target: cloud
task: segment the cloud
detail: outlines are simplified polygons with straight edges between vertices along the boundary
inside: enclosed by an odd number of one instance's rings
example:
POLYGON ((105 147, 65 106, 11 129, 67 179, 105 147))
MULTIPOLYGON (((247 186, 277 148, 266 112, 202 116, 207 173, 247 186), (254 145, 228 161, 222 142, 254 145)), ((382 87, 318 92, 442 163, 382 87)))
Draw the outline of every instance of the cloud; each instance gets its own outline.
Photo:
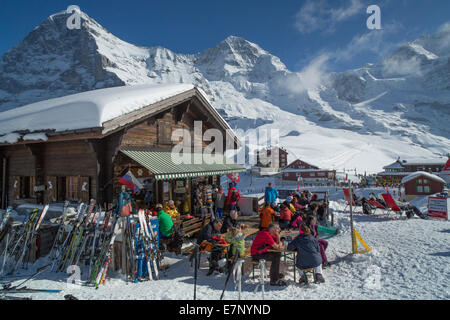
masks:
POLYGON ((283 79, 283 84, 290 93, 298 94, 310 90, 314 89, 318 87, 326 80, 328 75, 327 70, 328 66, 327 65, 330 58, 329 53, 325 53, 320 55, 316 58, 311 61, 308 65, 299 72, 293 73, 287 76, 287 78, 283 79))
POLYGON ((393 57, 384 60, 382 67, 383 74, 386 76, 405 76, 409 75, 414 76, 422 76, 421 67, 421 60, 417 57, 412 57, 406 60, 405 59, 401 59, 397 57, 393 57))
POLYGON ((309 34, 319 30, 325 30, 332 33, 334 32, 337 24, 351 18, 359 13, 365 14, 364 6, 361 0, 347 0, 347 6, 339 8, 329 8, 330 2, 322 0, 308 0, 296 15, 295 20, 295 26, 298 31, 304 34, 309 34))
POLYGON ((450 22, 447 22, 445 23, 439 27, 438 32, 450 32, 450 22))
POLYGON ((336 51, 333 56, 334 60, 339 61, 349 61, 360 54, 367 53, 371 53, 376 55, 381 58, 384 57, 396 48, 400 46, 400 43, 387 39, 393 34, 399 32, 402 28, 401 24, 397 23, 390 23, 392 24, 382 26, 384 29, 368 31, 365 33, 354 36, 350 42, 344 47, 336 51))
POLYGON ((441 35, 439 45, 438 43, 439 49, 440 51, 444 52, 448 52, 449 49, 450 51, 450 22, 445 22, 438 30, 439 34, 441 35))

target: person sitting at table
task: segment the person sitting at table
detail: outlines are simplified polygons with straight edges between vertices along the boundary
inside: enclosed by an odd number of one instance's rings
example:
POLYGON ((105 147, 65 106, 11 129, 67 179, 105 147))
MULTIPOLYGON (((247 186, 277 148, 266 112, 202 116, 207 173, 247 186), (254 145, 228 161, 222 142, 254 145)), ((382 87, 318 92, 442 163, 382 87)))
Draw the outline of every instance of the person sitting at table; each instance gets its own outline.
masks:
POLYGON ((294 196, 289 195, 283 203, 292 211, 290 212, 295 212, 295 208, 293 204, 292 205, 293 197, 294 196))
POLYGON ((306 216, 308 216, 312 215, 317 217, 318 213, 319 206, 318 203, 314 202, 309 204, 307 209, 305 210, 306 216))
POLYGON ((270 223, 274 222, 275 216, 275 211, 271 208, 271 204, 269 202, 265 202, 265 205, 260 214, 260 230, 262 230, 268 227, 270 223))
POLYGON ((177 209, 173 200, 169 200, 164 209, 164 211, 168 213, 171 217, 173 219, 177 219, 181 216, 180 215, 177 209))
MULTIPOLYGON (((197 239, 197 243, 201 246, 202 250, 206 247, 205 242, 210 243, 214 248, 214 245, 225 242, 221 234, 222 222, 220 219, 215 219, 203 228, 200 233, 197 239)), ((219 261, 223 256, 223 251, 218 249, 213 248, 210 253, 211 255, 209 271, 208 270, 207 276, 209 276, 216 270, 223 274, 224 269, 219 267, 219 261)))
POLYGON ((322 258, 322 267, 326 267, 330 266, 330 264, 327 259, 325 252, 328 246, 328 241, 324 240, 325 239, 320 239, 318 230, 317 219, 313 216, 308 216, 305 222, 306 226, 308 226, 311 230, 312 234, 318 241, 320 249, 320 253, 322 258))
POLYGON ((232 253, 233 257, 236 253, 236 250, 239 250, 239 256, 242 258, 245 254, 245 236, 240 227, 230 227, 227 232, 225 236, 225 239, 227 243, 231 244, 232 253))
MULTIPOLYGON (((309 201, 306 193, 304 192, 302 192, 298 202, 300 205, 305 206, 309 205, 309 201)), ((297 196, 298 198, 298 195, 297 196)))
POLYGON ((303 218, 301 214, 298 215, 297 214, 295 218, 294 216, 291 222, 291 226, 289 227, 294 228, 299 228, 300 230, 300 225, 302 224, 304 219, 303 218))
POLYGON ((230 228, 241 228, 245 229, 246 227, 247 226, 243 224, 241 225, 238 220, 238 211, 236 210, 231 210, 229 215, 225 216, 224 220, 223 221, 223 225, 221 231, 222 234, 224 234, 228 232, 230 228))
MULTIPOLYGON (((320 249, 319 244, 317 240, 312 234, 311 230, 305 223, 300 226, 301 233, 293 241, 288 244, 287 251, 297 251, 297 261, 296 266, 301 270, 307 269, 314 268, 316 274, 316 278, 319 283, 325 282, 322 273, 322 258, 320 254, 320 249)), ((305 282, 305 275, 303 274, 300 279, 300 283, 305 282)))
POLYGON ((292 212, 301 211, 307 208, 299 203, 300 199, 300 196, 296 194, 297 195, 294 195, 291 202, 295 210, 292 212))
POLYGON ((252 244, 251 249, 251 253, 253 260, 258 261, 262 259, 267 261, 271 261, 270 276, 270 285, 275 286, 284 286, 287 284, 281 279, 285 276, 279 273, 280 265, 281 252, 269 252, 269 250, 281 250, 283 246, 280 240, 280 229, 278 225, 272 222, 268 226, 268 228, 260 231, 256 236, 252 244))
POLYGON ((286 203, 282 203, 280 206, 280 211, 279 224, 281 229, 283 230, 289 228, 293 214, 291 210, 287 207, 286 203))
POLYGON ((155 208, 158 213, 158 221, 159 225, 160 237, 162 239, 167 239, 171 237, 173 233, 174 232, 173 227, 174 226, 173 221, 169 214, 163 210, 163 206, 161 204, 157 204, 155 208))

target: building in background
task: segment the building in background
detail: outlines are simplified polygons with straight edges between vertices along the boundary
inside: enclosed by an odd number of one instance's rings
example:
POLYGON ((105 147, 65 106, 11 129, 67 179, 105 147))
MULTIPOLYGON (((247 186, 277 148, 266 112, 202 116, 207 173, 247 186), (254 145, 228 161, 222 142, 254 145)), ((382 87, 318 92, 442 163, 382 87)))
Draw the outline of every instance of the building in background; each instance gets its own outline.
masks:
POLYGON ((281 172, 282 180, 285 181, 294 181, 302 183, 307 183, 328 182, 335 181, 336 177, 336 170, 322 169, 316 166, 310 164, 299 159, 298 159, 293 162, 284 168, 281 172))
POLYGON ((257 166, 259 167, 266 168, 270 167, 276 169, 282 169, 287 166, 287 160, 288 152, 284 148, 276 147, 269 147, 257 151, 257 166))
POLYGON ((383 166, 384 171, 377 174, 377 182, 385 184, 400 184, 403 178, 407 176, 412 173, 422 171, 424 172, 438 174, 443 168, 446 163, 447 159, 443 158, 433 159, 402 159, 398 158, 395 162, 384 167, 383 166))
POLYGON ((279 174, 281 170, 287 166, 287 159, 288 153, 285 148, 275 147, 268 147, 256 151, 256 165, 251 169, 252 175, 261 176, 275 176, 279 174))
POLYGON ((440 177, 434 174, 428 173, 423 171, 419 171, 410 174, 405 177, 401 181, 404 189, 405 197, 405 201, 410 201, 418 196, 422 196, 429 195, 442 192, 445 185, 445 181, 440 177))

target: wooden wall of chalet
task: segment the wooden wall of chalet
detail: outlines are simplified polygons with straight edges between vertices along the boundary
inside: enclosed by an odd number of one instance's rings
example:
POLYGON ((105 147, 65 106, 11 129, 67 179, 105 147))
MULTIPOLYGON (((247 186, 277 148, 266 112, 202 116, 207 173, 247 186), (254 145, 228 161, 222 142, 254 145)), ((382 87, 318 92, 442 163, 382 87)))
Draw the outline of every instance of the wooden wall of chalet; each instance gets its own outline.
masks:
MULTIPOLYGON (((189 107, 185 104, 166 112, 135 125, 125 130, 120 142, 120 148, 126 149, 128 147, 148 148, 153 150, 164 151, 170 151, 177 142, 171 141, 173 131, 179 129, 187 129, 189 130, 196 143, 201 143, 203 150, 210 142, 202 141, 202 137, 194 137, 194 121, 203 121, 202 134, 212 126, 200 109, 192 106, 189 107)), ((140 166, 139 164, 119 153, 114 158, 114 164, 113 173, 115 182, 113 188, 114 198, 121 191, 121 185, 117 182, 117 178, 123 176, 127 171, 128 165, 132 166, 131 171, 138 177, 136 173, 137 169, 132 169, 140 166)), ((150 176, 148 170, 144 169, 143 176, 150 176)), ((193 138, 191 143, 195 143, 193 138)))
POLYGON ((3 150, 2 156, 8 158, 8 175, 7 179, 8 191, 7 195, 8 199, 13 200, 17 200, 19 197, 20 191, 23 186, 21 186, 21 176, 27 176, 31 177, 35 175, 35 159, 30 149, 23 145, 16 145, 3 150))
MULTIPOLYGON (((77 188, 70 192, 75 192, 79 198, 84 201, 89 201, 90 198, 97 199, 97 173, 98 169, 96 157, 88 141, 78 140, 74 141, 69 141, 48 143, 42 145, 43 149, 42 153, 43 169, 46 179, 46 184, 50 181, 52 185, 58 184, 58 177, 67 177, 67 188, 77 188)), ((54 188, 46 192, 46 202, 52 201, 56 201, 58 191, 54 188)))
POLYGON ((92 150, 88 141, 80 140, 71 141, 42 143, 26 145, 15 145, 2 147, 0 151, 8 160, 7 173, 8 171, 8 204, 15 204, 20 203, 19 198, 24 198, 19 196, 24 187, 24 182, 27 178, 27 184, 29 199, 37 198, 34 201, 47 203, 58 200, 58 191, 57 187, 60 182, 60 177, 74 177, 76 181, 78 190, 77 194, 82 201, 87 201, 92 197, 96 198, 97 194, 97 163, 92 150), (33 187, 42 185, 46 185, 46 192, 34 194, 33 187))

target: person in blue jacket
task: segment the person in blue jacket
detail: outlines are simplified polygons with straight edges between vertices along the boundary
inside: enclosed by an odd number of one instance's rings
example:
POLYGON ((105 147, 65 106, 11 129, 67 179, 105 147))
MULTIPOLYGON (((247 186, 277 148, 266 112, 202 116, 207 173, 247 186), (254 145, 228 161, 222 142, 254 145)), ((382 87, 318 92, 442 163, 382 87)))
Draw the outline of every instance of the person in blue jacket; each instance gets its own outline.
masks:
POLYGON ((272 183, 269 183, 265 190, 265 202, 275 205, 277 200, 279 196, 278 192, 272 185, 272 183))
MULTIPOLYGON (((322 273, 322 258, 320 253, 320 249, 318 241, 312 234, 311 229, 303 223, 300 227, 300 233, 293 241, 288 244, 287 251, 297 251, 297 261, 296 266, 301 270, 305 269, 314 268, 316 274, 316 278, 319 283, 325 282, 322 273)), ((305 281, 304 275, 301 276, 300 283, 305 281)))

